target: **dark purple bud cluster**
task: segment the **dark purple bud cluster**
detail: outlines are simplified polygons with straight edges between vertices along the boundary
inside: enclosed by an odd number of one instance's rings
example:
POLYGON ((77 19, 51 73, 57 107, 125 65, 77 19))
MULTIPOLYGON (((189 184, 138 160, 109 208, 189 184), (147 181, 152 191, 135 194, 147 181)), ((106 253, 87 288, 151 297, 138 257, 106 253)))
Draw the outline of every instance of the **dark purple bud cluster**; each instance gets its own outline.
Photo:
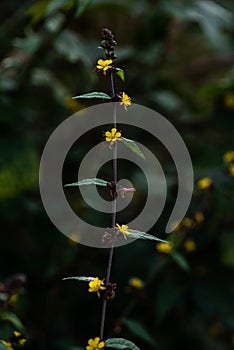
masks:
POLYGON ((108 59, 112 59, 112 60, 116 59, 115 51, 115 47, 117 44, 117 43, 114 39, 114 37, 112 33, 109 29, 105 28, 103 29, 102 30, 102 38, 101 45, 100 45, 103 50, 105 50, 107 60, 108 59))

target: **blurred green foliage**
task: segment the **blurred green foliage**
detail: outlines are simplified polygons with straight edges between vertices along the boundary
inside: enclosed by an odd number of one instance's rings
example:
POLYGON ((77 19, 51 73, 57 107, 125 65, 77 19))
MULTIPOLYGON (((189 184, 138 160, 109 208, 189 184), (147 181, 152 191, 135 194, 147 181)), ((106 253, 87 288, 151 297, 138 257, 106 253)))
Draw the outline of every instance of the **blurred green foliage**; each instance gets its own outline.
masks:
MULTIPOLYGON (((116 249, 112 277, 118 285, 117 296, 108 305, 106 337, 117 336, 129 338, 143 349, 165 349, 184 348, 206 350, 228 350, 234 347, 234 228, 233 179, 223 159, 223 154, 233 148, 234 112, 234 2, 227 0, 161 0, 155 1, 145 0, 118 1, 98 0, 52 0, 30 1, 3 0, 1 4, 0 21, 1 56, 0 69, 0 195, 1 217, 0 252, 0 280, 4 286, 10 276, 21 273, 28 279, 15 304, 9 304, 8 296, 13 292, 0 288, 0 339, 8 339, 15 328, 22 324, 28 339, 25 349, 74 350, 85 345, 88 339, 98 335, 101 309, 101 302, 78 283, 72 281, 62 282, 62 278, 71 275, 105 276, 108 251, 74 244, 56 230, 45 213, 39 194, 38 171, 41 154, 49 136, 58 125, 71 114, 93 103, 89 101, 78 102, 70 97, 92 91, 110 91, 106 80, 94 72, 96 61, 101 55, 97 48, 102 27, 110 27, 118 43, 117 50, 118 64, 126 73, 126 85, 116 78, 117 91, 125 90, 135 102, 159 111, 175 125, 188 146, 193 162, 196 182, 200 177, 209 176, 213 181, 213 187, 204 191, 196 189, 187 217, 193 218, 194 213, 202 212, 205 220, 194 227, 182 227, 170 238, 178 243, 177 256, 158 252, 152 244, 141 241, 116 249), (136 275, 146 282, 146 288, 140 291, 128 285, 128 279, 136 275), (195 242, 195 249, 185 249, 184 242, 188 238, 195 242), (2 316, 8 312, 8 321, 2 316)), ((165 149, 148 136, 146 145, 156 152, 169 179, 167 207, 152 233, 161 232, 164 239, 164 228, 176 194, 176 171, 165 149)), ((64 184, 77 180, 74 167, 90 145, 91 140, 100 140, 95 130, 74 147, 65 163, 64 184)), ((137 212, 142 208, 138 204, 145 200, 144 182, 138 169, 125 167, 120 161, 120 177, 133 177, 142 190, 134 196, 137 212)), ((89 214, 78 193, 70 202, 91 221, 94 213, 89 214)), ((137 130, 131 130, 132 138, 145 144, 144 134, 137 130)), ((127 223, 132 210, 122 215, 127 223)), ((110 175, 105 168, 106 178, 110 175)))

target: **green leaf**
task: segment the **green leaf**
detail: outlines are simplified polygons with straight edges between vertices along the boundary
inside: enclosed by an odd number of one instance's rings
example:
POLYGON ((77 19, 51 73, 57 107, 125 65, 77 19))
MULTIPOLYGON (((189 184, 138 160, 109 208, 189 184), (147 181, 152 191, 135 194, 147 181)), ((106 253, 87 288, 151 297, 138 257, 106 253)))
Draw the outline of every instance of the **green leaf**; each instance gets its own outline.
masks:
POLYGON ((46 14, 47 16, 52 14, 61 9, 62 8, 70 9, 73 5, 73 1, 63 0, 54 0, 49 2, 46 12, 46 14))
POLYGON ((79 0, 75 1, 77 2, 77 9, 75 15, 75 17, 79 17, 89 6, 90 5, 93 3, 93 0, 79 0))
POLYGON ((172 258, 183 270, 188 271, 190 270, 190 267, 185 257, 179 253, 175 251, 172 251, 171 256, 172 258))
POLYGON ((31 81, 34 86, 48 86, 51 90, 54 95, 54 96, 59 103, 61 103, 61 101, 64 101, 65 97, 69 95, 69 93, 67 89, 63 84, 62 82, 58 80, 54 74, 50 71, 43 68, 33 68, 31 74, 31 81))
POLYGON ((86 51, 84 46, 78 35, 74 32, 66 29, 61 32, 54 42, 54 46, 57 52, 64 57, 70 62, 72 63, 76 62, 80 60, 85 63, 89 62, 89 58, 86 51))
POLYGON ((45 15, 46 11, 49 1, 50 0, 42 0, 39 2, 37 2, 33 5, 27 10, 27 15, 31 16, 32 18, 32 23, 34 23, 34 24, 42 19, 45 15))
POLYGON ((0 342, 0 350, 7 350, 7 347, 0 342))
POLYGON ((110 100, 111 98, 112 97, 107 94, 103 92, 90 92, 92 93, 88 93, 80 95, 73 97, 73 99, 88 99, 95 98, 106 99, 110 100))
POLYGON ((125 146, 129 148, 135 153, 143 159, 145 159, 145 157, 143 153, 142 153, 140 149, 134 141, 123 137, 120 138, 120 139, 125 146))
POLYGON ((92 281, 96 278, 92 277, 76 276, 72 276, 74 277, 68 277, 61 279, 64 280, 74 280, 88 282, 92 281))
POLYGON ((20 331, 23 331, 24 329, 24 327, 22 323, 18 317, 18 315, 17 317, 14 313, 8 312, 4 312, 0 314, 0 318, 4 321, 7 321, 11 323, 14 327, 20 331))
POLYGON ((121 79, 124 83, 125 80, 125 75, 124 70, 120 69, 121 68, 116 68, 117 72, 116 73, 121 79))
POLYGON ((203 0, 205 1, 198 1, 194 2, 194 6, 188 9, 187 13, 188 19, 197 21, 204 33, 207 38, 214 47, 221 49, 227 49, 229 46, 229 40, 227 36, 227 30, 231 28, 233 24, 232 12, 223 7, 213 1, 203 0))
POLYGON ((151 93, 150 98, 154 101, 161 107, 170 112, 173 112, 177 110, 181 107, 182 103, 179 97, 174 93, 170 91, 163 90, 161 91, 153 92, 151 93))
POLYGON ((113 348, 119 350, 129 349, 132 350, 140 350, 134 343, 130 341, 123 338, 110 338, 105 341, 105 347, 113 348))
MULTIPOLYGON (((73 276, 71 277, 67 277, 62 279, 63 281, 66 280, 74 280, 84 282, 90 282, 94 280, 96 278, 94 277, 77 276, 73 276)), ((102 285, 104 285, 104 282, 102 282, 102 285)))
POLYGON ((160 241, 158 242, 168 243, 167 241, 160 239, 154 236, 141 231, 136 230, 128 229, 129 235, 128 233, 127 238, 128 236, 134 238, 147 240, 160 241))
POLYGON ((92 178, 88 179, 84 179, 74 183, 64 185, 64 187, 73 187, 85 185, 92 185, 92 184, 104 187, 107 187, 108 182, 104 180, 97 178, 92 178))
POLYGON ((123 319, 122 322, 123 325, 127 326, 127 327, 131 333, 143 341, 147 343, 152 346, 156 346, 156 343, 152 336, 149 333, 145 327, 140 323, 134 320, 127 319, 123 319))
POLYGON ((35 53, 38 49, 41 43, 41 39, 39 35, 33 33, 23 38, 15 38, 13 41, 13 45, 17 48, 30 53, 35 53))

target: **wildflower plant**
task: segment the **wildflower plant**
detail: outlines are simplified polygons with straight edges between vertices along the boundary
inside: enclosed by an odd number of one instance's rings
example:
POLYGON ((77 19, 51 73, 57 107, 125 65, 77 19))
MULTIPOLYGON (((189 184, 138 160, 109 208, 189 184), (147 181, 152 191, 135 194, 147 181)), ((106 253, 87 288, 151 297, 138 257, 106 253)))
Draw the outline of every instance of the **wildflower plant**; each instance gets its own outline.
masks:
MULTIPOLYGON (((117 210, 116 202, 119 195, 123 198, 126 193, 131 192, 135 192, 135 188, 123 188, 118 186, 117 161, 117 151, 118 143, 121 142, 132 151, 144 160, 144 154, 133 140, 122 137, 123 131, 118 129, 117 122, 117 103, 128 113, 128 108, 131 108, 132 99, 125 91, 115 93, 114 77, 117 76, 124 82, 125 78, 124 70, 116 66, 115 61, 116 59, 115 48, 117 44, 112 33, 109 29, 105 28, 102 31, 102 40, 99 47, 105 57, 99 58, 96 64, 95 71, 102 74, 104 79, 109 78, 111 94, 110 95, 104 92, 92 92, 80 95, 74 97, 74 99, 89 99, 94 98, 109 101, 113 103, 113 113, 112 128, 104 132, 105 141, 109 143, 109 147, 113 154, 113 178, 108 181, 97 178, 91 178, 83 179, 77 182, 64 185, 70 187, 88 185, 95 185, 109 188, 111 193, 112 198, 111 227, 107 228, 101 239, 109 242, 110 249, 106 275, 105 278, 98 276, 93 277, 77 276, 64 278, 64 280, 75 280, 88 283, 88 292, 93 293, 97 293, 98 298, 102 297, 103 301, 99 336, 95 335, 91 335, 85 350, 96 350, 104 348, 125 349, 137 350, 139 349, 135 344, 128 340, 123 338, 113 338, 105 339, 104 331, 107 301, 115 297, 115 291, 117 284, 110 281, 111 270, 115 243, 118 239, 123 239, 127 241, 130 238, 158 241, 160 245, 159 251, 169 253, 173 247, 169 243, 145 232, 131 229, 127 224, 116 222, 117 210)), ((133 285, 142 288, 144 283, 140 280, 133 285)))

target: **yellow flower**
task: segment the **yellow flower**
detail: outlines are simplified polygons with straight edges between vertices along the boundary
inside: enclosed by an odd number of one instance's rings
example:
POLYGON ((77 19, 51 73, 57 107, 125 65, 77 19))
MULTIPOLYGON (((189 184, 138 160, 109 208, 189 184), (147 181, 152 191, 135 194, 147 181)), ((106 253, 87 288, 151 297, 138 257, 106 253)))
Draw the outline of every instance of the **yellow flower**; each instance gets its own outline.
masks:
POLYGON ((26 342, 26 339, 24 335, 17 331, 14 331, 12 336, 10 337, 10 341, 1 340, 2 344, 9 350, 14 350, 16 346, 18 348, 23 347, 26 342))
POLYGON ((234 164, 231 164, 229 167, 229 172, 231 176, 234 176, 234 164))
POLYGON ((185 250, 188 252, 194 251, 196 248, 196 243, 191 239, 187 239, 184 243, 185 250))
POLYGON ((2 344, 9 350, 14 350, 12 346, 11 342, 6 342, 8 341, 1 340, 2 344))
POLYGON ((126 111, 127 109, 127 107, 131 105, 131 99, 124 91, 121 95, 117 95, 120 97, 120 105, 123 105, 125 109, 126 111))
POLYGON ((159 253, 163 253, 167 254, 170 253, 173 247, 172 248, 172 244, 168 243, 164 243, 160 242, 156 244, 156 249, 159 253))
POLYGON ((225 95, 224 100, 226 107, 230 109, 234 109, 234 95, 233 93, 229 93, 225 95))
POLYGON ((13 305, 17 303, 19 298, 19 294, 15 293, 14 293, 10 296, 9 300, 9 304, 13 305))
POLYGON ((103 74, 106 75, 106 71, 111 68, 113 67, 111 65, 113 61, 111 59, 109 60, 105 60, 99 59, 97 63, 96 68, 99 70, 103 70, 103 74))
POLYGON ((182 225, 187 228, 192 228, 194 225, 194 223, 192 219, 188 217, 185 217, 182 221, 182 225))
POLYGON ((118 133, 116 128, 112 128, 111 131, 107 131, 105 132, 106 140, 106 141, 111 142, 109 141, 114 142, 117 140, 117 139, 121 137, 121 133, 119 131, 118 133))
POLYGON ((204 220, 204 216, 202 212, 198 211, 199 212, 196 212, 194 216, 195 216, 195 219, 198 224, 202 223, 204 220))
POLYGON ((126 239, 126 235, 131 233, 128 231, 128 225, 121 225, 121 226, 118 224, 116 224, 116 228, 119 229, 117 230, 123 234, 125 239, 126 239))
POLYGON ((205 177, 201 179, 200 179, 197 184, 197 187, 202 190, 210 188, 210 187, 213 183, 213 182, 210 178, 206 177, 205 177))
POLYGON ((87 291, 92 292, 97 292, 98 297, 100 297, 100 293, 99 290, 105 290, 106 288, 106 287, 102 285, 103 281, 104 280, 100 280, 97 276, 95 279, 89 282, 89 290, 87 291))
POLYGON ((223 156, 223 159, 225 163, 230 163, 234 162, 234 151, 230 151, 226 152, 223 156))
POLYGON ((130 286, 135 288, 137 289, 141 289, 143 287, 144 283, 145 282, 141 281, 143 280, 137 277, 134 277, 129 280, 129 284, 130 286))
POLYGON ((88 345, 86 346, 86 350, 98 350, 104 348, 105 344, 105 342, 100 340, 99 336, 94 339, 89 339, 88 341, 88 345))

